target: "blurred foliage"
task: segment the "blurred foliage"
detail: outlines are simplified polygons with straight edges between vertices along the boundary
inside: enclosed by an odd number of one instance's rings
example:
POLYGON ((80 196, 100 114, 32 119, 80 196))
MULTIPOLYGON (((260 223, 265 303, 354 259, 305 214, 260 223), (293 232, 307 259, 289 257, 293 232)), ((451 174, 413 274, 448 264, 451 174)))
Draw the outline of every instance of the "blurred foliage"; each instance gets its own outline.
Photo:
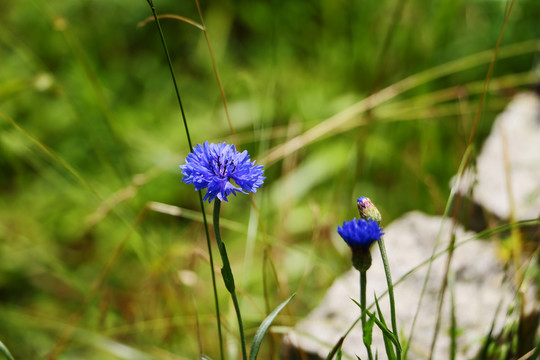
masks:
MULTIPOLYGON (((194 188, 181 184, 179 166, 189 150, 163 52, 153 21, 137 26, 152 14, 145 0, 87 1, 21 0, 0 2, 0 337, 17 359, 41 359, 57 350, 61 359, 193 359, 198 353, 197 330, 206 353, 216 357, 215 330, 207 252, 194 188), (154 210, 149 202, 160 202, 186 209, 179 217, 154 210)), ((267 183, 254 197, 261 214, 255 211, 246 195, 232 199, 223 209, 225 237, 238 279, 247 330, 250 337, 266 313, 263 295, 263 267, 269 288, 280 289, 269 296, 272 308, 295 291, 299 293, 287 315, 277 319, 287 326, 313 308, 331 281, 350 266, 349 255, 335 233, 336 224, 355 215, 355 197, 366 194, 376 202, 386 224, 410 209, 442 214, 449 192, 448 184, 465 151, 490 57, 504 22, 507 1, 422 0, 396 1, 227 1, 201 3, 240 149, 247 149, 262 165, 270 151, 380 90, 448 62, 465 59, 464 67, 422 82, 369 111, 351 116, 343 127, 332 129, 325 138, 302 144, 300 149, 266 166, 267 183), (266 248, 278 272, 279 285, 263 257, 266 248), (487 61, 466 60, 489 49, 487 61), (437 99, 440 90, 448 89, 446 98, 437 99)), ((166 19, 162 21, 194 142, 232 140, 203 31, 179 20, 166 19)), ((537 81, 538 59, 528 40, 539 40, 540 2, 516 1, 501 46, 525 44, 497 61, 475 142, 478 147, 489 130, 494 117, 514 93, 537 81)), ((200 23, 195 1, 154 1, 159 14, 178 14, 200 23)), ((229 339, 235 339, 233 312, 228 310, 225 321, 229 339)), ((230 306, 224 287, 219 281, 222 308, 230 306)))

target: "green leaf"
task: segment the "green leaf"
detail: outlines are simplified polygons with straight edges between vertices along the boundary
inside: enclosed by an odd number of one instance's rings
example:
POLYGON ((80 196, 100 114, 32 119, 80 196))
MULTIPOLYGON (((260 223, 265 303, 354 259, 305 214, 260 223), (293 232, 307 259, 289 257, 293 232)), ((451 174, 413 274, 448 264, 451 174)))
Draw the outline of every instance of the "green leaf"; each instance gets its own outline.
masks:
POLYGON ((0 352, 3 353, 8 360, 14 360, 13 356, 11 354, 5 345, 0 340, 0 352))
MULTIPOLYGON (((373 319, 374 321, 386 337, 387 335, 390 340, 391 340, 399 351, 401 351, 401 347, 399 343, 393 333, 379 320, 375 317, 375 315, 367 310, 365 310, 366 314, 371 318, 369 319, 373 319)), ((354 301, 357 305, 357 306, 361 308, 361 306, 356 300, 352 299, 350 300, 354 301)))
POLYGON ((372 336, 374 321, 375 317, 371 318, 367 321, 363 330, 363 336, 364 344, 368 347, 372 345, 372 336))
MULTIPOLYGON (((396 359, 396 356, 390 339, 383 333, 383 338, 385 346, 387 357, 390 359, 396 359)), ((376 296, 374 296, 378 314, 379 314, 379 319, 380 317, 382 323, 386 326, 386 322, 385 321, 376 296)))
POLYGON ((234 278, 226 250, 225 244, 222 242, 220 242, 218 247, 222 258, 223 266, 221 269, 222 276, 226 287, 230 294, 235 291, 235 283, 234 278))
POLYGON ((258 353, 260 347, 263 339, 271 324, 277 315, 292 299, 296 294, 293 295, 276 307, 264 320, 259 327, 254 337, 251 347, 250 353, 249 360, 256 360, 258 353))

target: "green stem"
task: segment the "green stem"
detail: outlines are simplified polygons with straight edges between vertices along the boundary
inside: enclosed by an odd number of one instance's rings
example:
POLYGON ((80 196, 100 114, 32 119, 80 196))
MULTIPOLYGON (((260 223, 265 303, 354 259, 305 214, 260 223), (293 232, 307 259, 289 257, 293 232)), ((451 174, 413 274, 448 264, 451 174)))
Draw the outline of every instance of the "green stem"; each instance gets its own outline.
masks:
POLYGON ((361 319, 363 334, 364 344, 365 344, 369 360, 373 360, 373 357, 370 346, 366 341, 365 334, 367 320, 366 322, 366 310, 367 312, 366 303, 366 286, 367 282, 366 271, 360 271, 360 302, 362 314, 361 315, 361 319))
POLYGON ((226 250, 225 244, 222 242, 219 227, 219 218, 221 202, 217 197, 214 201, 213 223, 215 235, 222 260, 223 266, 221 270, 224 282, 227 289, 231 295, 235 309, 237 317, 240 335, 243 360, 247 360, 246 346, 242 321, 240 310, 236 294, 234 279, 228 256, 226 250))
MULTIPOLYGON (((382 236, 378 243, 383 263, 387 281, 388 292, 389 296, 391 317, 392 330, 399 344, 399 336, 397 331, 397 327, 395 307, 395 302, 394 297, 393 286, 389 264, 388 260, 385 245, 382 236)), ((396 347, 396 351, 397 359, 400 360, 401 358, 401 349, 398 347, 396 347)))
MULTIPOLYGON (((199 189, 198 193, 201 210, 203 217, 203 221, 207 244, 210 262, 210 270, 214 295, 214 299, 217 321, 220 352, 220 359, 224 360, 224 351, 221 320, 216 282, 215 278, 213 256, 211 248, 211 244, 202 193, 199 189)), ((175 91, 183 122, 188 143, 191 152, 193 148, 187 122, 178 87, 171 60, 162 29, 152 0, 147 0, 153 14, 154 18, 160 37, 161 41, 166 57, 172 80, 174 85, 175 91)))
POLYGON ((208 250, 209 254, 211 273, 211 277, 213 289, 215 308, 216 309, 217 323, 219 341, 220 355, 220 359, 224 360, 224 352, 222 331, 218 295, 216 284, 214 269, 214 265, 213 256, 211 248, 211 243, 208 229, 206 215, 204 208, 202 193, 201 191, 198 191, 201 209, 202 209, 203 219, 208 250))

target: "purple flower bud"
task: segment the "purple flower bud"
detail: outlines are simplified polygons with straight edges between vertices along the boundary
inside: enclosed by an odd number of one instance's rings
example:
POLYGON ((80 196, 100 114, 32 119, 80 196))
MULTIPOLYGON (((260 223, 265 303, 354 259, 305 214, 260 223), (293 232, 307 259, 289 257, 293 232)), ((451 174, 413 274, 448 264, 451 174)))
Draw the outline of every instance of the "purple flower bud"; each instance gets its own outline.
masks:
POLYGON ((367 220, 373 220, 380 224, 382 218, 380 213, 373 203, 372 203, 370 199, 366 197, 359 197, 357 201, 358 208, 361 218, 367 220))

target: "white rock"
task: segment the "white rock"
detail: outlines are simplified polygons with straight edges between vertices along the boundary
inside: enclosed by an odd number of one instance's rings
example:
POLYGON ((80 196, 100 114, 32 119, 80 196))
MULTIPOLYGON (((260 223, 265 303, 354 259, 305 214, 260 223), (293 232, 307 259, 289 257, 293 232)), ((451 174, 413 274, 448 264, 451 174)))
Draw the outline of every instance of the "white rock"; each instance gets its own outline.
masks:
POLYGON ((509 219, 513 207, 516 221, 536 218, 540 216, 540 100, 535 93, 521 93, 516 96, 503 113, 499 115, 494 123, 490 136, 486 139, 480 154, 477 159, 477 181, 473 191, 473 198, 475 202, 502 219, 509 219))
MULTIPOLYGON (((457 359, 471 358, 477 352, 493 321, 497 317, 496 328, 501 328, 506 307, 510 302, 512 292, 503 285, 503 271, 496 259, 495 245, 486 241, 472 240, 456 248, 450 272, 455 276, 454 288, 457 325, 459 330, 457 359), (502 310, 498 316, 496 309, 502 300, 502 310)), ((288 346, 299 348, 322 359, 326 358, 332 347, 359 315, 359 309, 350 299, 359 299, 359 273, 355 270, 351 270, 336 280, 319 305, 308 317, 298 323, 294 330, 286 336, 285 342, 288 346)), ((394 283, 408 272, 431 257, 438 234, 442 233, 436 251, 444 250, 449 242, 452 224, 450 220, 445 220, 441 231, 442 218, 431 217, 418 212, 411 212, 385 228, 385 242, 394 283)), ((443 277, 447 255, 434 260, 408 355, 408 359, 427 359, 437 317, 438 295, 443 277)), ((397 321, 400 333, 407 337, 411 332, 411 324, 420 299, 420 294, 427 272, 427 265, 417 269, 401 283, 395 287, 397 321)), ((372 304, 374 292, 381 295, 386 288, 386 280, 378 246, 374 245, 372 249, 373 263, 367 274, 367 303, 372 304)), ((440 332, 436 346, 434 359, 448 359, 450 343, 450 309, 449 292, 447 291, 443 308, 440 332)), ((344 358, 356 359, 355 354, 366 360, 360 324, 358 324, 343 343, 344 358)), ((373 349, 378 349, 379 358, 385 358, 385 351, 379 329, 374 329, 373 349)), ((390 321, 388 300, 386 296, 379 301, 389 327, 390 321)), ((472 238, 473 233, 466 232, 459 225, 456 232, 458 242, 472 238)))

